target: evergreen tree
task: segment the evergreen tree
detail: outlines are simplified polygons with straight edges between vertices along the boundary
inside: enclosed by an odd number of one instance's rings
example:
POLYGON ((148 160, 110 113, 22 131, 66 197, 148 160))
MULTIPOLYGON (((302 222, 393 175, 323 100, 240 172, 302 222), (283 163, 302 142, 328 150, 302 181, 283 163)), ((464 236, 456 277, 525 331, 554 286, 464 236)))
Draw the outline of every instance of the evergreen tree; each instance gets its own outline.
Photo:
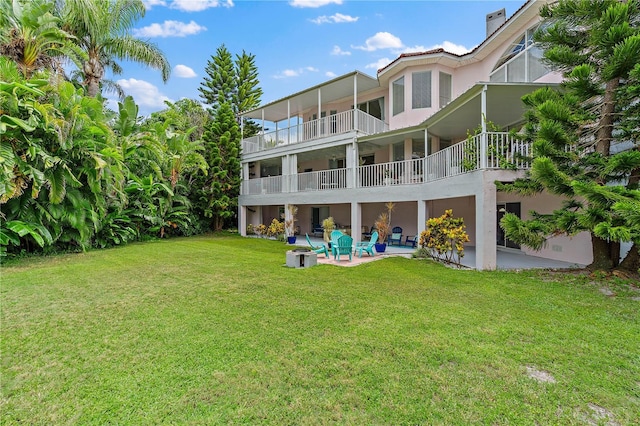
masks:
POLYGON ((221 103, 217 109, 213 120, 209 128, 204 132, 203 137, 206 152, 205 157, 209 166, 208 176, 199 180, 194 184, 196 188, 200 188, 197 193, 196 207, 201 210, 203 216, 211 219, 211 228, 216 231, 223 229, 237 214, 237 202, 241 181, 240 174, 241 170, 239 154, 241 137, 239 127, 236 121, 230 103, 221 103))
POLYGON ((550 66, 563 73, 565 78, 560 91, 542 89, 523 98, 528 109, 525 135, 533 144, 533 165, 526 178, 507 185, 498 184, 499 189, 530 195, 544 190, 566 198, 563 207, 546 216, 533 212, 533 220, 523 221, 513 215, 506 215, 501 223, 508 238, 533 248, 541 248, 549 236, 562 234, 573 235, 582 231, 591 232, 593 251, 592 269, 607 270, 617 266, 636 274, 640 263, 638 253, 640 230, 620 206, 636 205, 640 195, 637 189, 640 166, 640 147, 637 137, 637 69, 640 59, 639 5, 637 1, 621 2, 614 0, 562 0, 541 8, 543 24, 535 37, 545 51, 544 56, 550 66), (626 259, 619 265, 620 241, 632 241, 633 245, 626 259))
MULTIPOLYGON (((255 63, 255 56, 243 51, 241 55, 236 55, 235 62, 231 54, 224 44, 216 50, 216 54, 208 61, 205 70, 208 77, 205 77, 198 90, 205 103, 210 106, 213 115, 222 103, 227 103, 231 106, 232 110, 240 126, 239 113, 259 106, 262 90, 259 86, 258 72, 255 63)), ((253 121, 245 121, 244 125, 243 136, 247 137, 256 134, 259 128, 253 121)))

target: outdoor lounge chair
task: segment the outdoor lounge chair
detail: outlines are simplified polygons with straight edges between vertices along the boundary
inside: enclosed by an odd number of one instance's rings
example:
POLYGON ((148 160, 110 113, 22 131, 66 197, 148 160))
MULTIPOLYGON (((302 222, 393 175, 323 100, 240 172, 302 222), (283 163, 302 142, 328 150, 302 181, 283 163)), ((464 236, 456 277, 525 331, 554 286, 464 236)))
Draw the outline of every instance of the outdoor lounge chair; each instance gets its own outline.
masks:
POLYGON ((320 246, 315 246, 311 241, 307 233, 306 235, 305 233, 307 242, 308 243, 312 251, 313 251, 318 254, 324 253, 326 258, 329 258, 329 255, 328 250, 325 244, 321 244, 320 246))
POLYGON ((396 226, 392 228, 392 233, 388 237, 388 244, 392 246, 394 242, 401 246, 402 242, 402 231, 403 231, 401 227, 396 226))
POLYGON ((370 241, 366 242, 362 242, 357 244, 354 251, 358 253, 358 257, 362 257, 363 251, 367 253, 371 256, 375 256, 375 244, 378 239, 378 235, 377 231, 373 231, 370 241))
POLYGON ((340 260, 340 256, 343 254, 348 254, 350 262, 352 260, 352 256, 353 248, 352 246, 353 240, 351 236, 345 234, 337 239, 337 244, 332 244, 332 251, 334 254, 334 259, 340 260))

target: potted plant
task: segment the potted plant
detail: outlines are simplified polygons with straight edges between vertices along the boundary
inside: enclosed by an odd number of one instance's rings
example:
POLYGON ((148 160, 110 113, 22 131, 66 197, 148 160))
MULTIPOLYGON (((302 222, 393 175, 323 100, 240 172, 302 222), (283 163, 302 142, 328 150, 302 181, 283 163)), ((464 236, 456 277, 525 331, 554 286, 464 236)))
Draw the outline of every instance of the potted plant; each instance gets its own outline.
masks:
POLYGON ((323 220, 322 224, 323 228, 323 237, 325 242, 330 243, 331 233, 335 228, 335 223, 333 217, 330 216, 323 220))
POLYGON ((296 216, 298 211, 298 207, 293 204, 288 205, 289 214, 289 218, 285 221, 284 226, 288 244, 295 244, 296 240, 295 229, 295 223, 297 220, 296 216))
POLYGON ((390 231, 389 219, 387 213, 381 213, 375 222, 375 227, 378 233, 378 240, 375 244, 376 252, 383 253, 386 249, 386 241, 390 231))
POLYGON ((391 231, 391 214, 394 208, 395 204, 391 202, 385 204, 387 211, 380 214, 378 218, 375 222, 375 226, 378 233, 378 240, 375 245, 376 251, 380 253, 384 252, 386 249, 386 242, 389 235, 391 231))

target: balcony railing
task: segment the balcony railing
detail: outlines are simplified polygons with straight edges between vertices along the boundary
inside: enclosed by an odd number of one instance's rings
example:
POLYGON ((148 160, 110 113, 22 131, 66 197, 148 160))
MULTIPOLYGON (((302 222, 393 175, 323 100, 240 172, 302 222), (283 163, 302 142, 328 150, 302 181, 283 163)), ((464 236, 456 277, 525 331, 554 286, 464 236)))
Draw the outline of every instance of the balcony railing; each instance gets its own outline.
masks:
POLYGON ((349 110, 318 119, 277 130, 256 135, 242 141, 243 154, 258 152, 289 144, 294 144, 346 133, 356 130, 368 135, 385 132, 389 128, 384 122, 359 110, 349 110), (357 125, 355 118, 357 114, 357 125))
POLYGON ((335 189, 379 187, 386 186, 418 184, 451 177, 481 169, 528 169, 529 144, 522 142, 503 132, 482 134, 451 146, 424 158, 360 166, 356 169, 356 181, 350 178, 352 169, 346 168, 309 172, 289 175, 244 180, 242 186, 242 194, 247 195, 330 190, 335 189))

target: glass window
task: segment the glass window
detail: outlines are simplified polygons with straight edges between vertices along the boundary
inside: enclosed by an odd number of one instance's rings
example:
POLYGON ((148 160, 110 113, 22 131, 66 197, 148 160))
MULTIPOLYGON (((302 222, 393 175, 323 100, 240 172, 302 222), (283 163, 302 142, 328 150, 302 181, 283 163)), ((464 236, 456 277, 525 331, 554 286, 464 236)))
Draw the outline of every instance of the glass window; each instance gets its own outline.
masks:
POLYGON ((542 51, 535 45, 533 37, 538 25, 531 28, 514 40, 501 57, 496 64, 490 77, 490 81, 503 82, 529 82, 534 81, 547 74, 550 71, 544 65, 542 61, 542 51))
POLYGON ((527 81, 525 73, 526 68, 525 59, 526 55, 520 55, 512 60, 507 67, 507 81, 512 82, 523 82, 527 81))
POLYGON ((413 139, 412 142, 412 159, 420 158, 424 158, 425 156, 425 144, 424 140, 417 139, 413 139))
POLYGON ((384 97, 379 98, 368 101, 358 104, 358 109, 372 116, 381 120, 384 120, 384 97))
POLYGON ((404 160, 404 142, 401 142, 393 144, 393 161, 400 161, 404 160))
POLYGON ((548 73, 548 71, 542 62, 543 53, 541 49, 537 47, 533 47, 528 50, 528 73, 529 81, 535 81, 548 73))
POLYGON ((393 82, 392 86, 393 100, 393 115, 396 115, 400 113, 404 112, 404 101, 405 97, 404 92, 404 77, 402 77, 397 80, 393 82))
POLYGON ((423 72, 417 72, 412 74, 412 108, 414 109, 431 107, 431 71, 425 71, 423 72))
POLYGON ((439 107, 441 108, 448 104, 451 100, 452 96, 452 76, 446 73, 440 72, 439 75, 439 97, 440 95, 439 107))

